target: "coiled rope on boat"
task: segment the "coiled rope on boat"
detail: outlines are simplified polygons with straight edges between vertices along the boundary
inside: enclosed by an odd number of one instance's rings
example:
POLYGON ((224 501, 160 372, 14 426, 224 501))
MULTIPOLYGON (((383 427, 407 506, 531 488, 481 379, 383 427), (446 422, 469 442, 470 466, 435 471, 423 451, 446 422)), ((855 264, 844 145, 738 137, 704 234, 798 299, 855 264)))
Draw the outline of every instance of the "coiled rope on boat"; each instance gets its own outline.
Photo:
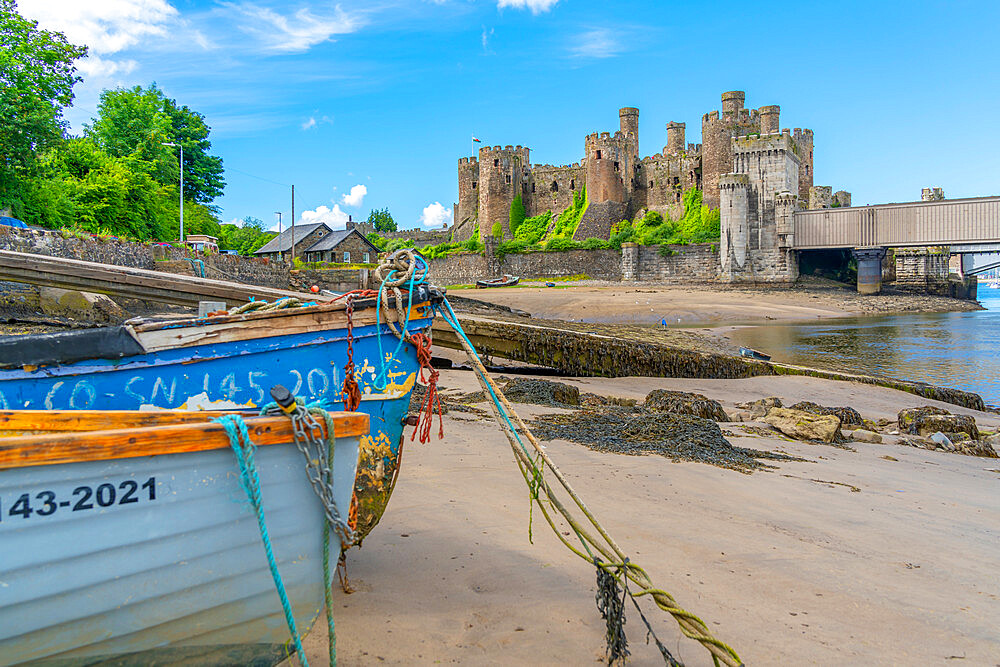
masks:
POLYGON ((659 608, 673 616, 684 635, 702 644, 710 653, 715 664, 737 667, 743 664, 735 650, 715 637, 700 618, 682 608, 668 592, 655 586, 644 569, 630 560, 586 505, 489 375, 446 298, 435 310, 457 333, 483 391, 490 397, 490 405, 498 423, 508 439, 520 471, 529 488, 532 506, 537 505, 556 537, 575 554, 625 584, 627 593, 633 598, 650 595, 659 608), (555 523, 555 514, 560 515, 580 541, 579 547, 567 540, 555 523), (547 468, 556 479, 559 486, 551 486, 543 474, 547 468), (627 589, 628 580, 640 589, 633 593, 627 589), (578 519, 570 508, 572 504, 584 519, 578 519))

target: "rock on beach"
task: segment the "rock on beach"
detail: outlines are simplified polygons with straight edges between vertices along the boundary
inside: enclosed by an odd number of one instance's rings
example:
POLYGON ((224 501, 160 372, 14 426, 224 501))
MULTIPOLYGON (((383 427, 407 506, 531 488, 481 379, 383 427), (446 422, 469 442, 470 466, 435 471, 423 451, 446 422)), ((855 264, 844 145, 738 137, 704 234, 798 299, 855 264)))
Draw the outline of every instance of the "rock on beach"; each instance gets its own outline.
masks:
POLYGON ((800 440, 812 440, 827 443, 834 443, 842 438, 840 419, 834 415, 818 415, 808 412, 786 408, 771 408, 762 420, 787 436, 800 440))

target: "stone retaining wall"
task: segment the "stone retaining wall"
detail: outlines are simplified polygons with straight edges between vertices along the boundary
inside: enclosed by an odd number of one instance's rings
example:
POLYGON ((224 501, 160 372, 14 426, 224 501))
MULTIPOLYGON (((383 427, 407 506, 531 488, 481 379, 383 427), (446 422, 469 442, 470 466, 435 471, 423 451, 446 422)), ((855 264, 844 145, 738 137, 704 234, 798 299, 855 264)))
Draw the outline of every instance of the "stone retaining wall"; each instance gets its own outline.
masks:
POLYGON ((516 275, 522 278, 556 278, 583 274, 590 279, 612 281, 642 281, 672 283, 686 283, 718 280, 719 270, 718 252, 715 244, 682 245, 670 246, 670 255, 664 255, 659 246, 639 246, 635 244, 624 244, 622 251, 611 249, 586 250, 582 249, 553 252, 536 252, 509 254, 500 259, 496 268, 491 269, 484 254, 458 253, 429 261, 431 281, 441 285, 456 284, 469 284, 481 279, 495 278, 502 274, 516 275))
POLYGON ((622 255, 622 270, 623 280, 674 283, 688 283, 698 281, 713 281, 719 278, 719 261, 717 244, 669 245, 669 255, 665 255, 659 246, 641 246, 634 244, 623 244, 622 255))

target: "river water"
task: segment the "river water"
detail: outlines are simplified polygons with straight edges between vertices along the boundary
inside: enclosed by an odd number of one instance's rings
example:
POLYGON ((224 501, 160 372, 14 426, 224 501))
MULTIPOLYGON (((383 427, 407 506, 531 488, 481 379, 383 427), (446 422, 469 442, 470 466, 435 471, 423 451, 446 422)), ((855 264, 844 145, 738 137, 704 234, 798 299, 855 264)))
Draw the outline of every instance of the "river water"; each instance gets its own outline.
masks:
POLYGON ((973 312, 925 314, 827 319, 816 323, 794 323, 742 328, 733 332, 734 341, 772 355, 775 361, 914 380, 978 392, 988 404, 1000 405, 1000 290, 981 283, 978 292, 980 303, 988 310, 973 312))

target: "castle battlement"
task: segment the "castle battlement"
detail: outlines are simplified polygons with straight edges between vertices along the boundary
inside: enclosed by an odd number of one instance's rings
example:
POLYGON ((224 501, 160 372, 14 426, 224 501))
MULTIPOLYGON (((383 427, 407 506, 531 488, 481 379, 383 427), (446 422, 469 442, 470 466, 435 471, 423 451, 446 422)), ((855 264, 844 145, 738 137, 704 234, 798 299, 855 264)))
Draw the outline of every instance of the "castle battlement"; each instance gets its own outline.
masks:
POLYGON ((466 157, 459 158, 458 162, 460 165, 465 164, 478 164, 478 158, 474 156, 466 157))
POLYGON ((729 190, 735 190, 741 188, 749 188, 750 184, 750 177, 746 174, 724 174, 719 177, 719 185, 720 189, 729 190))

